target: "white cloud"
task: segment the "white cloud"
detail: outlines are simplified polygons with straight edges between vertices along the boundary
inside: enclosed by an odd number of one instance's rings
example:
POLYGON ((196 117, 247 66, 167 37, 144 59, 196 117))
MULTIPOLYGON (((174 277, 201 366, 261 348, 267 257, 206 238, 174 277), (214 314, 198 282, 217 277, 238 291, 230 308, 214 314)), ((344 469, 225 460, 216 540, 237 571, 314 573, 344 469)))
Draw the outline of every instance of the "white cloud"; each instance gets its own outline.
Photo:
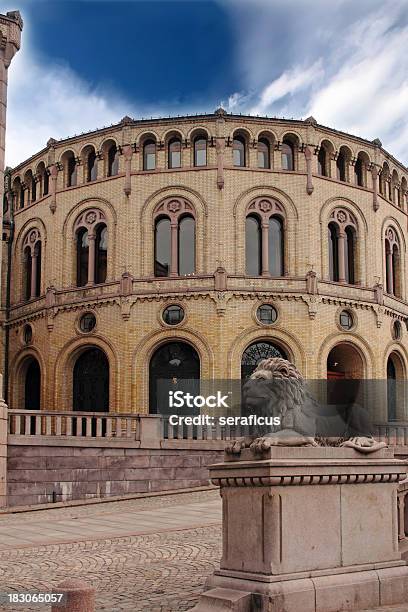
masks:
POLYGON ((126 101, 111 92, 95 88, 82 80, 66 65, 53 64, 49 59, 40 60, 33 56, 28 46, 19 52, 13 60, 9 72, 8 105, 6 143, 6 165, 14 166, 43 148, 50 137, 58 139, 114 123, 127 114, 131 115, 135 112, 126 101))

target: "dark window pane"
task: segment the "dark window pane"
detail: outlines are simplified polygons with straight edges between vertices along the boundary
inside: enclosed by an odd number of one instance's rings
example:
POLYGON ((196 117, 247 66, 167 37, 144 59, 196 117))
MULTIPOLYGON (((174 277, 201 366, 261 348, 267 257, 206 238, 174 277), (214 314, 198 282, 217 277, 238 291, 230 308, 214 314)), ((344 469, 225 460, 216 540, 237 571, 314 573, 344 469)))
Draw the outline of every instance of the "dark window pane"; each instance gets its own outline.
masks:
POLYGON ((206 166, 207 162, 207 140, 204 138, 197 138, 194 143, 194 165, 198 167, 201 166, 206 166))
POLYGON ((258 219, 252 216, 248 216, 246 219, 246 274, 252 276, 257 276, 261 274, 261 236, 260 223, 258 219))
POLYGON ((73 410, 92 412, 103 412, 109 410, 109 363, 105 354, 99 348, 90 348, 80 355, 75 364, 73 374, 73 410))
POLYGON ((42 261, 42 257, 41 242, 37 242, 36 247, 35 245, 36 261, 36 290, 35 288, 36 294, 35 292, 36 297, 39 297, 41 293, 41 275, 42 261))
POLYGON ((108 239, 108 235, 106 226, 100 226, 97 230, 96 236, 95 253, 96 258, 95 261, 95 283, 103 283, 106 281, 107 271, 107 257, 108 239))
POLYGON ((246 162, 245 161, 245 142, 242 137, 238 137, 233 139, 233 165, 239 167, 244 167, 246 162))
POLYGON ((43 176, 43 196, 48 195, 49 191, 49 175, 47 171, 48 170, 45 170, 43 176))
POLYGON ((77 168, 74 156, 70 155, 67 162, 67 186, 76 186, 77 182, 77 168))
POLYGON ((167 218, 162 218, 156 222, 155 231, 155 276, 160 277, 165 277, 170 275, 171 249, 171 235, 170 220, 167 218))
POLYGON ((82 228, 77 235, 77 286, 81 287, 86 285, 88 281, 88 264, 89 254, 88 235, 88 231, 82 228))
POLYGON ((270 167, 270 161, 269 144, 266 140, 262 139, 258 141, 258 148, 257 146, 258 154, 258 167, 266 169, 270 167))
POLYGON ((260 341, 252 344, 243 352, 241 363, 241 379, 244 380, 248 378, 253 372, 261 361, 268 358, 277 357, 287 359, 287 355, 279 346, 267 341, 260 341))
POLYGON ((272 306, 268 304, 264 304, 258 308, 257 313, 257 317, 260 322, 264 324, 273 324, 277 319, 277 313, 276 309, 272 306))
POLYGON ((117 150, 116 145, 112 145, 109 149, 108 154, 108 176, 115 176, 118 174, 119 162, 119 153, 117 150))
POLYGON ((81 317, 80 322, 80 328, 82 332, 87 333, 91 332, 95 327, 96 325, 96 318, 94 314, 92 313, 86 313, 81 317))
POLYGON ((337 179, 344 182, 346 181, 346 162, 344 154, 340 152, 336 161, 337 175, 337 179))
POLYGON ((144 150, 143 165, 143 170, 154 170, 156 166, 156 146, 155 142, 151 141, 147 141, 144 145, 143 152, 144 150))
POLYGON ((88 155, 87 164, 87 180, 88 182, 93 181, 97 179, 97 159, 95 151, 91 151, 88 155))
POLYGON ((273 276, 283 276, 284 272, 283 265, 283 226, 281 220, 275 217, 271 217, 269 220, 269 243, 268 247, 269 255, 269 273, 273 276))
POLYGON ((195 220, 191 217, 183 217, 179 224, 179 233, 178 246, 179 250, 178 254, 179 274, 180 276, 194 274, 195 270, 195 220))
POLYGON ((329 272, 330 280, 335 281, 339 281, 338 255, 338 242, 336 226, 333 224, 329 224, 328 231, 329 255, 329 272))
POLYGON ((326 150, 322 147, 321 147, 318 154, 318 173, 322 176, 327 176, 327 159, 326 150))
POLYGON ((340 324, 345 330, 349 330, 352 328, 353 324, 353 319, 351 314, 347 311, 342 311, 340 314, 340 324))
POLYGON ((287 142, 283 142, 282 147, 281 157, 282 161, 282 170, 294 171, 294 160, 293 145, 287 142))
POLYGON ((169 168, 177 168, 181 167, 181 141, 178 139, 174 139, 169 142, 169 158, 168 160, 169 164, 169 168))
POLYGON ((31 252, 30 248, 26 248, 25 251, 24 262, 25 272, 24 295, 24 300, 29 300, 31 296, 31 281, 32 263, 32 259, 31 252))
POLYGON ((352 229, 348 227, 345 232, 345 238, 346 242, 345 247, 345 262, 346 282, 350 284, 354 284, 355 280, 355 272, 354 251, 355 247, 354 240, 354 233, 352 229))
POLYGON ((181 322, 184 318, 184 311, 182 307, 178 305, 171 305, 164 310, 163 315, 163 319, 167 324, 171 325, 175 325, 181 322))

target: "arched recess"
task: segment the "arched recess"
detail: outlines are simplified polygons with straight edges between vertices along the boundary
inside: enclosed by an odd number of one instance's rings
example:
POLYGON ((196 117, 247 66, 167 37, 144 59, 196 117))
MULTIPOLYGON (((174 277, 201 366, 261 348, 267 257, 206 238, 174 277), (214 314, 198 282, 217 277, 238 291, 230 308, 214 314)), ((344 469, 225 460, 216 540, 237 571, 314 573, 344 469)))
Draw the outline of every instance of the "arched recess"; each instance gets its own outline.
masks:
POLYGON ((286 242, 286 215, 283 207, 276 199, 261 197, 251 201, 246 210, 245 265, 245 275, 250 276, 266 276, 283 277, 286 273, 288 256, 286 242), (256 227, 256 236, 253 230, 254 223, 256 227))
POLYGON ((73 411, 73 403, 74 369, 78 359, 83 353, 89 349, 98 349, 105 354, 109 364, 109 379, 108 383, 109 391, 109 412, 127 411, 127 407, 119 406, 119 400, 118 375, 120 363, 119 362, 119 356, 110 343, 98 336, 93 335, 92 339, 88 338, 78 338, 71 341, 66 344, 59 353, 55 365, 53 375, 54 385, 54 404, 62 410, 73 411))
POLYGON ((235 259, 230 263, 236 274, 245 274, 245 228, 246 218, 251 205, 256 202, 264 200, 270 203, 281 211, 281 215, 284 222, 284 257, 285 267, 284 272, 286 276, 296 275, 297 271, 291 262, 297 262, 297 250, 299 242, 297 239, 297 225, 298 215, 297 210, 293 202, 284 192, 272 187, 265 187, 263 188, 252 188, 240 195, 235 202, 233 210, 234 221, 235 243, 236 246, 231 256, 235 259))
POLYGON ((359 404, 365 403, 364 398, 365 389, 362 382, 366 378, 365 373, 365 364, 363 356, 357 347, 352 342, 339 342, 332 347, 327 357, 327 363, 326 367, 327 375, 327 404, 345 405, 354 403, 359 404))
POLYGON ((354 221, 350 224, 356 226, 355 233, 355 284, 359 284, 366 286, 370 284, 368 280, 367 261, 367 245, 368 227, 366 219, 360 208, 352 201, 347 198, 334 197, 326 201, 321 208, 319 221, 321 228, 320 250, 321 272, 322 279, 330 280, 329 242, 328 233, 328 228, 331 221, 340 211, 344 211, 346 226, 348 218, 354 221))
POLYGON ((39 217, 34 217, 26 222, 20 229, 17 234, 13 246, 13 261, 19 263, 13 269, 13 273, 11 279, 11 304, 20 302, 23 294, 24 273, 24 254, 25 244, 32 231, 36 231, 41 240, 41 262, 40 279, 46 278, 47 252, 46 253, 47 235, 46 228, 43 221, 39 217))
MULTIPOLYGON (((193 345, 184 341, 172 340, 160 344, 151 355, 149 366, 149 414, 166 413, 170 410, 169 401, 169 392, 181 391, 185 393, 189 392, 193 395, 198 395, 200 391, 200 360, 198 352, 193 345)), ((187 407, 184 414, 190 414, 195 410, 187 407)))
POLYGON ((194 331, 186 328, 181 329, 154 331, 143 338, 135 347, 132 359, 132 387, 131 402, 132 406, 138 406, 140 411, 148 412, 149 404, 149 371, 150 361, 155 351, 163 344, 170 342, 180 342, 189 344, 197 351, 200 362, 200 378, 204 380, 210 380, 214 378, 214 353, 206 340, 194 331))
MULTIPOLYGON (((367 341, 351 331, 346 334, 335 333, 330 335, 325 339, 317 353, 319 357, 316 366, 316 372, 317 378, 327 379, 327 363, 329 355, 333 348, 338 345, 351 346, 350 350, 354 350, 354 354, 358 354, 362 364, 362 370, 363 378, 368 379, 374 378, 374 367, 375 359, 371 348, 367 341)), ((350 368, 345 370, 346 374, 351 374, 350 368)))
POLYGON ((73 411, 92 412, 109 412, 109 361, 104 351, 97 347, 88 347, 78 354, 75 360, 72 376, 73 376, 73 384, 72 407, 73 411))
POLYGON ((10 366, 9 396, 10 400, 9 408, 12 409, 45 409, 45 404, 46 374, 45 365, 41 355, 37 349, 30 347, 29 349, 25 349, 15 357, 10 366), (36 387, 33 391, 31 398, 27 398, 27 390, 26 386, 27 380, 27 375, 31 376, 32 380, 36 380, 36 387), (29 408, 29 404, 34 407, 29 408))
POLYGON ((408 390, 407 383, 407 353, 404 347, 390 343, 385 352, 384 369, 384 374, 382 382, 384 381, 383 406, 383 418, 380 420, 389 422, 398 421, 402 421, 406 422, 408 418, 407 409, 408 390))
POLYGON ((277 327, 267 332, 256 326, 241 333, 233 342, 228 352, 227 363, 227 369, 224 375, 228 378, 239 380, 241 376, 241 366, 242 356, 247 348, 257 342, 267 342, 271 343, 280 349, 286 356, 288 360, 295 364, 298 369, 307 377, 307 371, 306 354, 303 347, 295 336, 288 332, 277 327))
POLYGON ((99 211, 105 218, 105 223, 107 227, 108 235, 107 269, 106 282, 108 282, 115 278, 116 259, 117 249, 116 239, 117 217, 114 208, 110 202, 101 198, 88 198, 83 200, 71 209, 64 221, 62 228, 62 244, 64 265, 60 269, 60 277, 58 281, 62 287, 76 286, 77 268, 76 269, 77 253, 77 222, 86 211, 99 211))
POLYGON ((244 351, 241 358, 241 381, 244 381, 249 378, 262 360, 266 359, 280 357, 278 358, 288 359, 288 354, 284 347, 280 343, 275 341, 272 339, 257 340, 248 345, 244 351))
POLYGON ((207 249, 204 249, 204 237, 206 236, 207 216, 208 212, 206 204, 198 193, 183 186, 175 186, 161 189, 154 193, 147 199, 142 208, 140 217, 141 221, 137 226, 135 233, 135 244, 138 245, 136 256, 137 267, 133 272, 134 276, 154 276, 154 242, 155 214, 159 209, 161 205, 171 202, 172 199, 186 202, 192 209, 194 213, 195 223, 196 258, 196 275, 204 273, 207 269, 207 249))
POLYGON ((382 253, 383 285, 386 291, 387 267, 386 253, 387 249, 387 234, 390 229, 393 233, 395 238, 395 243, 399 245, 399 271, 400 271, 398 279, 399 284, 398 288, 401 299, 405 299, 407 289, 406 280, 406 274, 403 272, 406 270, 407 260, 406 243, 404 233, 400 224, 394 217, 388 216, 383 221, 381 229, 382 253))

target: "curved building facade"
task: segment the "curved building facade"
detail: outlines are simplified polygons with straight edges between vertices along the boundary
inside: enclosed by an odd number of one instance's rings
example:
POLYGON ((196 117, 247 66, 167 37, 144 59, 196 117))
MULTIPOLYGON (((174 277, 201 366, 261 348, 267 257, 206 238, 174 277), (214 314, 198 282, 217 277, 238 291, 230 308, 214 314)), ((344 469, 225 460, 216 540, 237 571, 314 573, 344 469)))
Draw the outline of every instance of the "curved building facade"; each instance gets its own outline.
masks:
MULTIPOLYGON (((3 255, 3 319, 5 331, 5 370, 9 407, 18 408, 153 413, 160 409, 157 381, 164 379, 236 379, 247 376, 263 356, 280 355, 289 358, 307 378, 405 379, 408 365, 407 202, 408 169, 385 151, 378 140, 370 142, 317 124, 313 117, 303 121, 234 116, 220 109, 213 114, 139 121, 125 117, 118 125, 60 141, 50 139, 46 148, 8 173, 4 206, 3 255)), ((383 420, 401 418, 404 403, 387 396, 383 403, 383 420)))

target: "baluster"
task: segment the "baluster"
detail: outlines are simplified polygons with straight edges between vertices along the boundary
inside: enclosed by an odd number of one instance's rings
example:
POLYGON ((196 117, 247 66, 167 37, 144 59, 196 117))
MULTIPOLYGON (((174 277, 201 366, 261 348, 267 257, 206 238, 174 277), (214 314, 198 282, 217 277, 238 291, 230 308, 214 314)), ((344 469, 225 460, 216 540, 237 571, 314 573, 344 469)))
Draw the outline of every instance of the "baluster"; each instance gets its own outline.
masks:
POLYGON ((28 415, 24 415, 24 431, 25 435, 30 435, 31 431, 30 424, 30 418, 32 418, 28 415))
POLYGON ((112 437, 112 419, 111 417, 107 417, 106 420, 106 437, 112 437))
POLYGON ((35 432, 37 435, 41 435, 42 433, 42 429, 41 424, 42 426, 42 420, 41 416, 37 415, 35 417, 35 432))
POLYGON ((203 438, 203 427, 200 423, 198 426, 197 424, 196 430, 197 440, 202 440, 203 438))
POLYGON ((97 438, 101 438, 102 436, 102 421, 103 417, 98 417, 100 416, 96 417, 96 436, 97 438))
POLYGON ((66 435, 68 436, 72 436, 73 422, 73 417, 69 416, 67 416, 66 419, 66 435))
POLYGON ((61 415, 56 415, 55 420, 55 431, 57 436, 61 436, 62 432, 62 419, 61 415))
POLYGON ((168 426, 168 436, 167 436, 169 440, 174 438, 174 427, 169 421, 168 426))
POLYGON ((45 419, 46 423, 46 435, 48 436, 52 435, 52 420, 50 415, 46 415, 45 419))
POLYGON ((187 425, 187 438, 188 440, 192 440, 193 438, 193 425, 187 425))
POLYGON ((131 417, 128 417, 126 420, 126 436, 127 438, 131 438, 132 436, 132 421, 131 417))
POLYGON ((221 440, 222 438, 222 433, 221 426, 219 422, 219 420, 217 420, 215 427, 215 439, 217 440, 221 440))
POLYGON ((91 437, 92 433, 92 417, 86 417, 86 437, 91 437))

